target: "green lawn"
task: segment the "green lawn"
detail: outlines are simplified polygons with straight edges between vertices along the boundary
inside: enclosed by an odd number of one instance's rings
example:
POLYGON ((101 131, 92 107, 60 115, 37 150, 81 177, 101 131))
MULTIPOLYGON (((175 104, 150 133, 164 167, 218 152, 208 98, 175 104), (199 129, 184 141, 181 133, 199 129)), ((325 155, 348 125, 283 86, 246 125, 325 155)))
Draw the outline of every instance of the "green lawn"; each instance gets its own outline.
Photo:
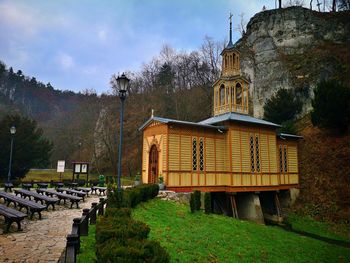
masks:
POLYGON ((315 220, 310 217, 306 217, 300 216, 296 214, 289 214, 286 221, 291 225, 293 229, 310 233, 318 235, 323 237, 350 242, 350 229, 349 225, 341 224, 333 224, 325 222, 320 222, 315 220))
MULTIPOLYGON (((31 169, 21 181, 23 182, 40 181, 59 181, 60 177, 59 173, 57 173, 55 169, 31 169)), ((123 177, 122 176, 121 181, 123 185, 129 185, 133 184, 134 179, 129 177, 123 177)), ((62 180, 71 180, 72 178, 72 171, 70 170, 66 170, 62 175, 62 180)), ((99 175, 95 174, 89 174, 89 180, 98 180, 99 175)), ((86 175, 82 175, 81 174, 80 179, 86 179, 86 175)))
POLYGON ((87 263, 94 262, 96 261, 95 248, 95 240, 96 226, 94 225, 89 225, 89 235, 87 236, 82 236, 81 239, 81 245, 80 252, 77 256, 77 262, 80 263, 87 263))
POLYGON ((152 239, 160 241, 161 245, 166 248, 170 255, 172 262, 350 262, 350 249, 340 247, 285 231, 277 227, 259 225, 219 215, 206 215, 201 212, 190 214, 188 206, 173 202, 163 201, 156 199, 140 205, 134 210, 133 215, 135 219, 140 220, 148 224, 151 228, 150 237, 152 239))

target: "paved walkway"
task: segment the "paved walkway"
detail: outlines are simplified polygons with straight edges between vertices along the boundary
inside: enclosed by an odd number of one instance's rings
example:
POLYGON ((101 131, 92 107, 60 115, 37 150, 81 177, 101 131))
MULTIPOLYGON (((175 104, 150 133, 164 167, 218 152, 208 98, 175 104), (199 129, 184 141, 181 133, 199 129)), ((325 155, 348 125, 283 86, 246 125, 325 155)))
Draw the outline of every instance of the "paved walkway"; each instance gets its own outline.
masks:
POLYGON ((72 226, 73 218, 82 216, 82 209, 91 207, 91 202, 99 202, 99 197, 95 195, 92 195, 83 202, 80 203, 80 209, 69 209, 69 205, 63 206, 56 206, 56 211, 51 210, 42 212, 42 220, 38 220, 36 215, 34 220, 30 220, 26 219, 22 221, 23 231, 21 232, 14 232, 12 227, 10 234, 2 234, 4 226, 4 220, 0 219, 1 230, 0 235, 0 262, 12 262, 16 263, 23 262, 57 262, 59 259, 66 245, 66 235, 70 233, 72 226))

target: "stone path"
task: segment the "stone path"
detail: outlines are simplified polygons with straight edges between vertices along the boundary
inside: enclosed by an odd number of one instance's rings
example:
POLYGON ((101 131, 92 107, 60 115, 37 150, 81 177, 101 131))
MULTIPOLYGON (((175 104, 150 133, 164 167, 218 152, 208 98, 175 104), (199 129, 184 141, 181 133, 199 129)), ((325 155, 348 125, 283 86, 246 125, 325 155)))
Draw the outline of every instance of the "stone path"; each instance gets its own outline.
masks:
POLYGON ((35 215, 35 219, 31 220, 26 219, 22 221, 23 231, 19 232, 14 232, 13 230, 8 234, 1 234, 4 227, 4 221, 1 216, 0 223, 1 227, 0 240, 0 262, 12 262, 16 263, 25 262, 57 262, 59 259, 66 245, 66 235, 71 232, 73 218, 82 216, 82 209, 91 207, 91 202, 99 202, 99 197, 95 195, 92 195, 83 202, 80 203, 80 209, 69 209, 69 205, 63 206, 56 206, 56 211, 51 210, 42 212, 42 220, 38 220, 35 215))

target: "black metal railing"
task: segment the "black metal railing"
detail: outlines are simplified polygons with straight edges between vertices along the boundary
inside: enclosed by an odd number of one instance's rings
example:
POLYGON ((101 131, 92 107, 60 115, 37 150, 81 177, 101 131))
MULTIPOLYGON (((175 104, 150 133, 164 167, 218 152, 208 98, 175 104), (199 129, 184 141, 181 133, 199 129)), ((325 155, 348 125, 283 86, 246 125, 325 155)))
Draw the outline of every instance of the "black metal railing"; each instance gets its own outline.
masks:
POLYGON ((99 203, 92 203, 91 208, 89 209, 83 209, 82 217, 73 219, 73 222, 71 234, 68 234, 67 237, 65 257, 65 263, 76 263, 76 257, 80 250, 80 236, 87 236, 89 231, 89 224, 93 225, 96 224, 97 215, 103 217, 107 198, 100 198, 99 203))

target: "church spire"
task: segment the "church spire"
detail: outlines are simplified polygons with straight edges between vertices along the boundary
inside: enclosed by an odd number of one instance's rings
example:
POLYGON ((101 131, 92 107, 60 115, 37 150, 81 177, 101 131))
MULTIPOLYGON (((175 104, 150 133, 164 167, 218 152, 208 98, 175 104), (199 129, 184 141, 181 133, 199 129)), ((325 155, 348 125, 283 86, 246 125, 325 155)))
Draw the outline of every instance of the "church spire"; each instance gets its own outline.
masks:
POLYGON ((229 37, 229 42, 226 48, 231 48, 233 47, 232 38, 232 16, 233 16, 231 12, 230 13, 229 18, 230 22, 230 26, 229 37))

